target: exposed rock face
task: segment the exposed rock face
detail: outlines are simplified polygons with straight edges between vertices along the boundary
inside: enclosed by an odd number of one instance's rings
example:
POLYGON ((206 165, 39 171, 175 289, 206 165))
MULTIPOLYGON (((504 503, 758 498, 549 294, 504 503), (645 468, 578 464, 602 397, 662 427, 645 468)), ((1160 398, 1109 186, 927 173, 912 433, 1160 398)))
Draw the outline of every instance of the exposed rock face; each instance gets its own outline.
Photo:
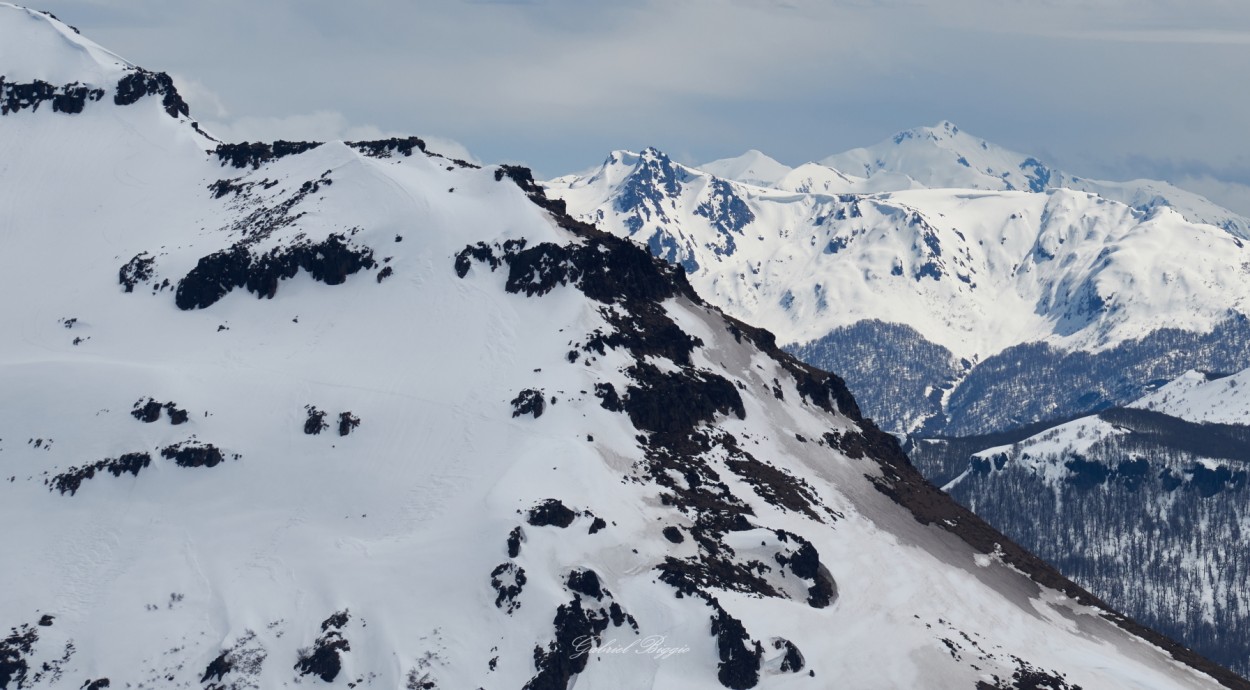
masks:
POLYGON ((281 280, 293 278, 302 268, 315 280, 331 285, 342 284, 349 275, 377 266, 371 249, 351 245, 343 235, 333 234, 320 243, 305 242, 272 250, 256 257, 242 244, 236 244, 229 249, 206 256, 178 283, 175 295, 179 309, 202 309, 211 306, 235 288, 245 288, 260 298, 273 298, 281 280))

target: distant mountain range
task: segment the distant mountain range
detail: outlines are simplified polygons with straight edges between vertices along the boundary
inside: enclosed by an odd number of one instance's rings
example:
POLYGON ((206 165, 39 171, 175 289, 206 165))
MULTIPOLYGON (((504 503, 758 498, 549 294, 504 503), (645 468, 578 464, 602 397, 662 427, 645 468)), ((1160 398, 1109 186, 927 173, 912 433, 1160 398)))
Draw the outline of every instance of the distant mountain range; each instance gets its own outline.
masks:
MULTIPOLYGON (((1245 315, 1250 311, 1250 252, 1242 238, 1226 229, 1191 221, 1167 205, 1143 211, 1092 193, 1063 188, 1028 191, 923 188, 871 194, 762 188, 677 164, 659 150, 614 152, 593 172, 548 181, 548 191, 566 202, 571 214, 649 247, 654 255, 683 266, 696 289, 734 316, 767 328, 807 360, 843 374, 872 417, 891 430, 975 433, 1071 415, 1136 399, 1152 384, 1191 369, 1234 370, 1250 362, 1245 315), (1009 379, 1027 383, 1059 371, 1074 384, 1044 401, 1029 400, 1020 387, 1000 388, 1009 379), (876 374, 881 362, 892 363, 890 378, 876 374)), ((874 159, 897 161, 904 170, 874 169, 868 178, 849 178, 851 190, 875 180, 919 173, 920 146, 948 156, 952 142, 967 144, 966 159, 1007 158, 1001 150, 944 125, 945 139, 926 129, 895 137, 896 157, 879 150, 874 159)), ((932 163, 925 179, 1012 185, 1023 177, 994 178, 952 162, 945 178, 932 163)), ((757 178, 775 176, 781 169, 755 154, 735 162, 718 161, 712 167, 757 178)))
POLYGON ((932 127, 909 129, 873 146, 843 152, 792 169, 755 150, 738 157, 710 162, 697 168, 716 176, 759 186, 795 191, 837 194, 890 192, 921 188, 1043 192, 1060 188, 1088 192, 1147 213, 1161 206, 1172 208, 1190 221, 1216 225, 1240 237, 1250 237, 1250 219, 1226 209, 1197 194, 1162 181, 1143 179, 1121 182, 1089 179, 1051 168, 1036 157, 1011 151, 965 132, 946 120, 932 127))

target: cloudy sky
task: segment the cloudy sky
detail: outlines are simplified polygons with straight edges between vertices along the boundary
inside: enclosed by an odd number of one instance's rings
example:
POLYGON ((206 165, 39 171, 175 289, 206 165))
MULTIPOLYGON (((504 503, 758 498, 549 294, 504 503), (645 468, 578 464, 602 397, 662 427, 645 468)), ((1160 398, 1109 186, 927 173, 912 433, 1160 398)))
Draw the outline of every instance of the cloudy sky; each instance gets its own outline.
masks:
POLYGON ((1155 176, 1195 190, 1250 214, 1250 2, 1243 0, 385 0, 30 0, 136 64, 173 73, 197 117, 222 138, 358 138, 399 132, 459 140, 481 161, 524 161, 545 177, 586 169, 615 149, 653 145, 694 164, 756 148, 792 165, 884 139, 899 130, 949 119, 966 131, 1081 175, 1114 179, 1155 176))

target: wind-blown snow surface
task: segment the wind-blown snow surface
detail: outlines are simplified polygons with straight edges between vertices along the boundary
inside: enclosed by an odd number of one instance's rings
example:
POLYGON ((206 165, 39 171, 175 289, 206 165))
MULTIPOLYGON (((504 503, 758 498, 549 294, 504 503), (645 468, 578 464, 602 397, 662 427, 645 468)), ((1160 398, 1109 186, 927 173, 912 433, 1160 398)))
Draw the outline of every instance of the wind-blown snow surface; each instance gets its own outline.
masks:
MULTIPOLYGON (((117 84, 79 79, 106 92, 75 114, 32 106, 0 116, 1 273, 7 292, 0 346, 0 519, 7 525, 0 619, 14 631, 0 642, 0 687, 279 687, 295 681, 344 687, 474 688, 577 688, 895 687, 1215 687, 1218 682, 1129 631, 1138 631, 919 481, 889 437, 862 420, 841 382, 783 355, 762 332, 725 319, 644 252, 562 215, 518 168, 481 169, 425 152, 420 141, 212 146, 155 86, 130 103, 113 102, 117 84)), ((2 4, 0 25, 38 20, 22 38, 63 26, 2 4)), ((1241 688, 1245 683, 1172 646, 1174 654, 1241 688)))

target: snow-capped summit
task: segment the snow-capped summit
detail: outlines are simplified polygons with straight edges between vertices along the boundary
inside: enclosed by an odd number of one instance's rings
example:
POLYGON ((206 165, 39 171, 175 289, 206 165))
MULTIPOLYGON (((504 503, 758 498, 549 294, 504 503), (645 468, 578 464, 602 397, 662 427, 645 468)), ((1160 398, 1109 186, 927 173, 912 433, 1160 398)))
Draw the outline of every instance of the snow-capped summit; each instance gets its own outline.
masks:
POLYGON ((913 180, 928 188, 965 188, 991 190, 1042 192, 1055 187, 1089 192, 1148 213, 1158 207, 1171 207, 1190 221, 1215 225, 1242 238, 1250 238, 1250 220, 1224 208, 1199 195, 1161 181, 1140 179, 1127 182, 1115 182, 1085 178, 1054 169, 1033 156, 1015 152, 965 132, 947 120, 930 127, 920 127, 903 131, 873 146, 854 149, 822 159, 821 164, 852 175, 874 179, 884 176, 873 191, 907 190, 907 180, 913 180))
MULTIPOLYGON (((841 380, 780 352, 770 335, 704 304, 682 274, 629 242, 568 216, 521 167, 475 165, 436 154, 417 138, 361 142, 272 142, 195 147, 193 128, 144 85, 143 98, 89 100, 80 111, 26 106, 0 113, 1 277, 8 295, 0 309, 0 522, 6 526, 0 600, 0 687, 96 690, 121 687, 274 688, 304 683, 337 688, 714 689, 817 687, 1046 687, 1247 688, 1238 677, 1112 611, 922 481, 889 435, 865 419, 841 380)), ((692 173, 651 150, 619 157, 602 171, 635 196, 636 217, 673 210, 673 197, 688 191, 708 201, 707 220, 736 237, 747 223, 728 182, 692 173)))
POLYGON ((0 1, 0 71, 9 82, 31 82, 39 80, 59 86, 75 82, 83 85, 100 87, 115 83, 120 74, 134 65, 83 36, 77 30, 47 13, 0 1))
POLYGON ((1042 191, 1050 186, 1050 170, 1036 159, 1025 157, 962 131, 950 121, 943 121, 931 127, 920 127, 899 132, 890 139, 870 147, 854 149, 822 159, 820 163, 852 175, 871 177, 882 172, 903 174, 930 188, 951 188, 1042 191))
POLYGON ((771 187, 793 170, 754 148, 737 157, 720 159, 697 166, 699 169, 718 177, 758 186, 771 187))
POLYGON ((31 127, 40 129, 42 120, 31 118, 39 111, 65 116, 83 114, 93 125, 79 128, 78 135, 94 125, 136 118, 163 120, 160 125, 142 124, 141 131, 153 127, 178 132, 182 143, 192 142, 200 150, 217 142, 189 117, 191 112, 168 74, 142 69, 80 35, 77 30, 49 14, 6 3, 0 3, 0 115, 7 116, 6 128, 20 147, 33 145, 19 134, 31 127), (126 107, 125 111, 116 110, 113 106, 126 107), (167 117, 157 115, 162 110, 167 117))

